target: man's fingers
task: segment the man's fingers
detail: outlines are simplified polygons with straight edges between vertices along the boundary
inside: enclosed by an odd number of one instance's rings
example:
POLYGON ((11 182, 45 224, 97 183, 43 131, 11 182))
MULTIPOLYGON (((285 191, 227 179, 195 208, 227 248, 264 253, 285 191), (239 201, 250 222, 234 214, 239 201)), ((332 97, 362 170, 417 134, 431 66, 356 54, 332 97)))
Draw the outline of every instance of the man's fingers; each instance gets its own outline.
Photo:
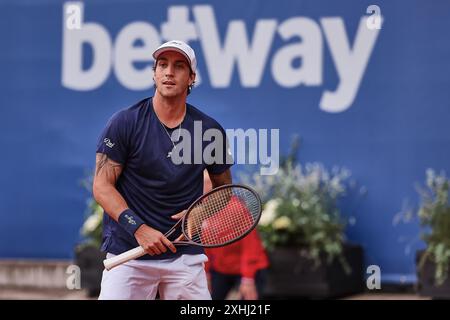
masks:
POLYGON ((192 221, 188 221, 187 229, 187 233, 191 238, 193 237, 195 233, 197 233, 198 229, 197 231, 198 228, 195 224, 195 222, 191 220, 192 221))
POLYGON ((176 249, 175 246, 172 244, 173 243, 166 238, 163 238, 162 241, 167 248, 169 248, 174 254, 176 251, 176 249))
POLYGON ((155 255, 157 255, 161 254, 161 252, 157 246, 158 245, 153 245, 151 248, 151 249, 155 255))
POLYGON ((172 219, 178 220, 182 218, 186 212, 188 210, 184 210, 176 214, 171 216, 172 219))
POLYGON ((160 240, 162 241, 155 243, 155 246, 162 252, 160 253, 165 253, 167 250, 166 246, 163 243, 163 239, 160 240))
POLYGON ((180 236, 175 239, 175 241, 180 241, 187 240, 185 236, 183 235, 185 234, 181 234, 180 236))

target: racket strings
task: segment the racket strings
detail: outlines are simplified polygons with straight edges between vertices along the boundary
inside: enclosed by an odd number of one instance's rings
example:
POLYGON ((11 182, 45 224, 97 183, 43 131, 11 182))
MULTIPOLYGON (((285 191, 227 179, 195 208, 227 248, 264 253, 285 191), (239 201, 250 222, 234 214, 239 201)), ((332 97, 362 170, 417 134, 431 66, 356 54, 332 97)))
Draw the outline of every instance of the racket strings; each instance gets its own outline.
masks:
POLYGON ((224 244, 236 239, 242 236, 255 225, 261 210, 260 202, 256 195, 248 189, 239 187, 221 189, 207 196, 190 211, 184 223, 184 228, 186 233, 192 241, 202 245, 213 246, 224 244))

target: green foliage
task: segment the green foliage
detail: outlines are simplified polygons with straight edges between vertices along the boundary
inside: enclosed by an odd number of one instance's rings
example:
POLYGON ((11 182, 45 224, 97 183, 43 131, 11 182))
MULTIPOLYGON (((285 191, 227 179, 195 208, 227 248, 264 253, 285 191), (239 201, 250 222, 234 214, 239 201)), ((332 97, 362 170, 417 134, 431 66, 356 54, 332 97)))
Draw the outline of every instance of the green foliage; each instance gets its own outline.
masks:
MULTIPOLYGON (((84 236, 86 240, 85 245, 91 245, 100 248, 102 241, 102 231, 103 209, 95 200, 91 195, 87 200, 87 206, 85 214, 85 219, 80 231, 80 233, 84 236)), ((89 192, 92 196, 92 185, 93 177, 94 176, 90 175, 82 181, 82 184, 89 192)))
POLYGON ((286 157, 277 173, 271 176, 263 176, 256 174, 250 177, 245 175, 241 177, 243 182, 254 186, 262 198, 264 207, 263 212, 258 228, 264 244, 269 251, 279 247, 295 247, 300 249, 304 255, 314 260, 316 266, 320 265, 322 256, 326 256, 328 263, 337 257, 348 271, 348 267, 342 255, 345 238, 344 232, 346 224, 340 213, 337 203, 339 199, 346 195, 348 178, 350 177, 350 172, 343 168, 334 167, 331 171, 327 171, 321 163, 309 163, 304 166, 296 163, 297 144, 294 145, 288 157, 286 157))
POLYGON ((435 275, 435 284, 442 285, 447 278, 449 272, 450 254, 450 215, 449 192, 450 182, 443 171, 438 175, 431 169, 426 170, 426 187, 418 187, 421 202, 417 213, 422 227, 421 237, 427 245, 425 252, 420 261, 419 267, 422 268, 426 260, 429 259, 434 262, 436 266, 435 275))

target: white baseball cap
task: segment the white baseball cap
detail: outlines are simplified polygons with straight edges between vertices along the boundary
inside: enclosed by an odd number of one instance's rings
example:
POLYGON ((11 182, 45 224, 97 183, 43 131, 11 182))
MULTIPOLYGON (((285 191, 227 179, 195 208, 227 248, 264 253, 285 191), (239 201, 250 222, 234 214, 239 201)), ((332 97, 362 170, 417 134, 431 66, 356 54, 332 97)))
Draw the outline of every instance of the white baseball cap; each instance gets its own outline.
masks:
POLYGON ((189 63, 191 69, 193 73, 196 73, 196 69, 197 63, 194 50, 190 46, 184 42, 179 40, 172 40, 163 44, 156 49, 153 53, 153 57, 156 61, 161 54, 168 51, 175 51, 180 53, 184 55, 189 63))

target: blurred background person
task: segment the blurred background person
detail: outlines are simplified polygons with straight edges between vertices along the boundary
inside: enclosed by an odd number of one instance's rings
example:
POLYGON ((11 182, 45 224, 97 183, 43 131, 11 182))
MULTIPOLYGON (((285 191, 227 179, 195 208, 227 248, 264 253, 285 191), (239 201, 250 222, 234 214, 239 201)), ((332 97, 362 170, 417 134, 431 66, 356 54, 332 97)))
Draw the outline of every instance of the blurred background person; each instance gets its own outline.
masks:
MULTIPOLYGON (((209 259, 205 266, 207 273, 211 295, 213 300, 224 300, 230 293, 233 288, 239 286, 239 293, 242 300, 256 300, 262 297, 267 269, 269 265, 268 258, 256 228, 244 238, 232 244, 222 247, 205 249, 205 252, 209 259)), ((212 184, 207 171, 205 169, 204 174, 204 193, 209 192, 212 188, 212 184)))

